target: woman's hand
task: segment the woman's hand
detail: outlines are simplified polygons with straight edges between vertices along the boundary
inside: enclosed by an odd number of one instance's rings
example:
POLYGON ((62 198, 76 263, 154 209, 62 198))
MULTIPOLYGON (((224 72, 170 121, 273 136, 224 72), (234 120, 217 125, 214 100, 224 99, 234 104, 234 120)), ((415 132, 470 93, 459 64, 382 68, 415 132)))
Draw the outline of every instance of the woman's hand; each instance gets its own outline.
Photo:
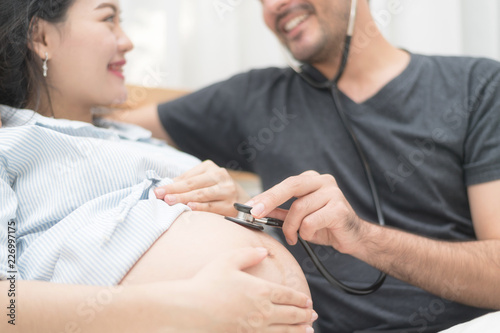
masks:
MULTIPOLYGON (((244 272, 267 258, 267 249, 241 248, 221 255, 209 263, 193 277, 189 279, 143 284, 108 286, 95 286, 60 284, 37 281, 19 281, 17 286, 21 291, 16 307, 20 315, 13 332, 34 332, 47 333, 52 332, 133 333, 137 332, 160 333, 226 333, 245 332, 262 333, 285 332, 309 333, 311 322, 318 317, 312 309, 312 302, 308 296, 294 290, 253 276, 244 272)), ((0 295, 7 295, 10 284, 8 281, 0 281, 0 295)), ((8 332, 12 325, 8 324, 7 318, 0 320, 0 332, 8 332)))
MULTIPOLYGON (((267 258, 267 250, 263 248, 242 248, 222 255, 207 265, 191 279, 181 283, 176 292, 182 295, 173 310, 168 307, 168 314, 163 316, 152 314, 155 319, 164 321, 169 328, 174 323, 175 332, 202 332, 217 333, 252 332, 256 333, 289 332, 295 332, 312 333, 311 323, 318 318, 312 307, 312 302, 308 296, 293 289, 258 278, 243 271, 256 265, 267 258)), ((147 297, 145 301, 151 304, 158 314, 165 313, 164 304, 169 302, 169 295, 163 294, 161 283, 142 287, 147 288, 154 286, 149 292, 141 294, 147 297)), ((176 295, 170 295, 171 300, 176 295)))
POLYGON ((289 245, 297 244, 297 231, 303 239, 318 244, 332 246, 342 253, 349 253, 355 248, 362 236, 365 224, 355 213, 337 185, 336 180, 330 175, 321 175, 314 171, 307 171, 300 175, 289 178, 265 192, 253 198, 247 205, 252 206, 252 213, 257 219, 268 216, 284 220, 283 231, 289 245), (291 206, 289 211, 275 208, 292 198, 297 198, 291 206))
POLYGON ((241 186, 234 181, 226 169, 217 166, 214 162, 207 160, 179 177, 174 179, 174 183, 155 189, 155 193, 158 199, 163 200, 169 204, 181 203, 186 204, 193 210, 198 211, 205 211, 228 216, 235 216, 237 213, 233 206, 235 202, 246 202, 249 198, 241 186))

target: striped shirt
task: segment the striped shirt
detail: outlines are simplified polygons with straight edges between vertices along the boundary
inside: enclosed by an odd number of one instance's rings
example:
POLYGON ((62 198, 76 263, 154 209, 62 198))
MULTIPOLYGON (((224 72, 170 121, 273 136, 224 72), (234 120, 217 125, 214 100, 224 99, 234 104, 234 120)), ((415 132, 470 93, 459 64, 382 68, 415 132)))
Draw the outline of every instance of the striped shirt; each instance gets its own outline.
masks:
POLYGON ((156 198, 152 190, 156 187, 171 183, 173 179, 200 163, 198 159, 178 151, 160 141, 151 138, 151 133, 142 128, 101 119, 94 124, 44 117, 29 110, 20 110, 0 105, 0 113, 3 124, 0 133, 0 279, 5 281, 15 271, 18 279, 49 281, 59 283, 106 285, 117 284, 137 261, 180 214, 190 208, 181 204, 171 206, 156 198), (13 249, 7 245, 16 236, 15 266, 13 264, 13 249))

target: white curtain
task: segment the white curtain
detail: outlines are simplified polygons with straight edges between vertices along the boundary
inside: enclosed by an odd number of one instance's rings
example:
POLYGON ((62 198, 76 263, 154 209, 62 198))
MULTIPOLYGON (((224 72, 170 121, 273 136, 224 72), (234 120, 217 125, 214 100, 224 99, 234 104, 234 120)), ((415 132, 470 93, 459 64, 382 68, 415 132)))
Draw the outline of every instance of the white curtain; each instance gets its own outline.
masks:
MULTIPOLYGON (((128 56, 129 64, 126 72, 128 83, 157 87, 166 87, 194 90, 248 69, 272 66, 285 66, 285 61, 278 42, 265 26, 262 19, 260 0, 122 0, 124 27, 137 48, 128 56)), ((415 53, 484 56, 500 60, 500 2, 496 0, 370 0, 372 12, 379 27, 391 43, 415 53)))
POLYGON ((283 66, 283 59, 274 36, 266 29, 261 16, 261 8, 259 0, 122 0, 123 18, 123 26, 135 45, 135 50, 128 55, 129 63, 126 74, 129 83, 147 85, 191 89, 198 88, 252 68, 277 65, 283 66))
POLYGON ((413 52, 428 54, 462 55, 483 56, 500 60, 500 2, 496 0, 372 0, 372 12, 376 21, 386 37, 395 45, 405 48, 413 52))

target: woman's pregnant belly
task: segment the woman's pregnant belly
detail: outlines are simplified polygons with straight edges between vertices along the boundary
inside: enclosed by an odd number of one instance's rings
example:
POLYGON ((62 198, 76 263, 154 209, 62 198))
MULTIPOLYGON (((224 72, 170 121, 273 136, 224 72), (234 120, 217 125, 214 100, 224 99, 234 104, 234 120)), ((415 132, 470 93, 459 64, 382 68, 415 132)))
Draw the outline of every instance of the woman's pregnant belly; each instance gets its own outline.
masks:
POLYGON ((204 212, 185 212, 178 217, 173 224, 153 245, 140 259, 122 280, 120 284, 138 284, 168 280, 185 279, 193 277, 197 272, 218 255, 231 250, 244 247, 266 247, 269 252, 268 258, 246 271, 251 274, 273 282, 291 287, 306 294, 310 294, 305 277, 300 267, 292 255, 278 242, 270 236, 260 231, 251 230, 226 220, 222 216, 204 212))

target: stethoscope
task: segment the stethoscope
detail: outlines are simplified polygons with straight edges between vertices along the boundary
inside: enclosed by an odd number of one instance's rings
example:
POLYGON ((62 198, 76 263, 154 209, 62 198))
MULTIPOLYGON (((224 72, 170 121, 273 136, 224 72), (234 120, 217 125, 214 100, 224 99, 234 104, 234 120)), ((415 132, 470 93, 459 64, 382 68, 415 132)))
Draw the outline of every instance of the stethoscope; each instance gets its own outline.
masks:
MULTIPOLYGON (((343 110, 340 100, 338 87, 338 83, 345 69, 349 53, 350 46, 354 28, 357 10, 357 0, 352 0, 348 25, 342 57, 341 64, 337 74, 334 79, 330 81, 320 82, 316 81, 300 67, 296 66, 290 62, 289 65, 298 75, 314 88, 330 90, 335 106, 343 124, 350 136, 357 151, 364 168, 371 192, 378 219, 379 225, 385 225, 384 217, 382 211, 378 194, 369 163, 356 135, 351 126, 343 110)), ((303 240, 299 234, 298 239, 318 270, 327 281, 333 286, 349 294, 358 295, 367 295, 372 293, 379 289, 383 284, 387 275, 381 271, 375 282, 369 286, 364 288, 357 288, 351 287, 343 283, 334 277, 324 266, 313 250, 308 242, 303 240)), ((252 207, 246 206, 237 203, 233 205, 238 212, 237 218, 229 217, 225 217, 226 219, 252 229, 260 230, 264 230, 264 225, 281 228, 283 225, 283 221, 278 219, 270 218, 255 219, 250 212, 252 207)))

